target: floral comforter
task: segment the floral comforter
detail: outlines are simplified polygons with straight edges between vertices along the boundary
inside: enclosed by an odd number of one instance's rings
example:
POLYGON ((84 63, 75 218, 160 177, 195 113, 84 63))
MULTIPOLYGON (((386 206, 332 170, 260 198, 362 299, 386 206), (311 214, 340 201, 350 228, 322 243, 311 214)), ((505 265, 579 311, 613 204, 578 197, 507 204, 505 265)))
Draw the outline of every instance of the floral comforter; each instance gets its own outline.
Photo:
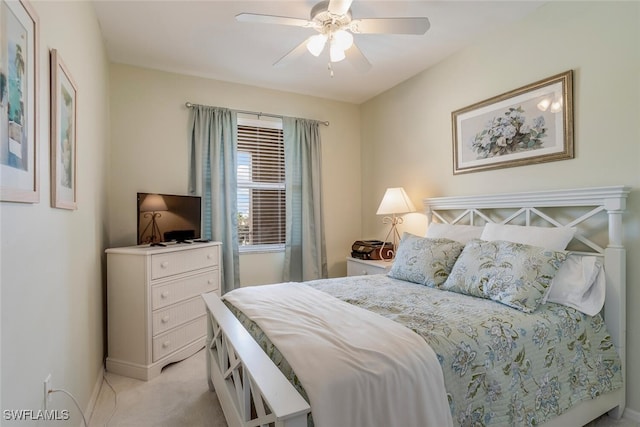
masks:
MULTIPOLYGON (((436 353, 443 370, 446 388, 454 423, 464 426, 503 425, 536 425, 562 413, 578 402, 592 398, 622 386, 621 364, 600 315, 590 317, 570 308, 552 303, 546 304, 533 313, 524 313, 496 302, 462 295, 390 278, 384 275, 373 275, 313 281, 306 284, 352 304, 372 311, 401 323, 423 337, 436 353)), ((258 327, 241 313, 234 310, 241 321, 274 362, 305 397, 304 389, 285 359, 258 327)))

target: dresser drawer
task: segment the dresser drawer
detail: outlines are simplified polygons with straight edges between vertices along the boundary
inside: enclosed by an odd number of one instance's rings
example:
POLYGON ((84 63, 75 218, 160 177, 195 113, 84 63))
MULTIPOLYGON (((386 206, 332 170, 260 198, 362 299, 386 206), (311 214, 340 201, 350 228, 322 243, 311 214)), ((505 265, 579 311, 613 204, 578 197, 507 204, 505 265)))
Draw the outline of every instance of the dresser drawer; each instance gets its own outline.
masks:
POLYGON ((151 278, 156 279, 205 268, 218 266, 219 252, 218 246, 210 246, 202 248, 158 254, 151 256, 151 278))
POLYGON ((192 342, 206 335, 206 315, 177 328, 153 338, 152 344, 153 352, 153 360, 154 362, 192 342))
POLYGON ((206 310, 203 299, 198 296, 166 308, 155 311, 152 316, 152 335, 154 336, 187 322, 197 318, 205 314, 206 310))
POLYGON ((152 286, 151 293, 152 310, 162 308, 180 301, 186 300, 204 293, 217 290, 219 287, 219 274, 217 269, 200 274, 181 278, 180 279, 152 286))

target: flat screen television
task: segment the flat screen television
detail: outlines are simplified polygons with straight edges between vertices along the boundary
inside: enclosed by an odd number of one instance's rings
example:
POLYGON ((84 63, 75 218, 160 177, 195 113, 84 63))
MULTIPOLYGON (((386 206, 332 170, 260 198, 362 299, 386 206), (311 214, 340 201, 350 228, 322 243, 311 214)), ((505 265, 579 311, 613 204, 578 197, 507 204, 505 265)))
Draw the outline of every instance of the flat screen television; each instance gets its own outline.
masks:
POLYGON ((179 242, 201 239, 201 197, 150 193, 137 193, 137 244, 154 244, 174 241, 179 242))

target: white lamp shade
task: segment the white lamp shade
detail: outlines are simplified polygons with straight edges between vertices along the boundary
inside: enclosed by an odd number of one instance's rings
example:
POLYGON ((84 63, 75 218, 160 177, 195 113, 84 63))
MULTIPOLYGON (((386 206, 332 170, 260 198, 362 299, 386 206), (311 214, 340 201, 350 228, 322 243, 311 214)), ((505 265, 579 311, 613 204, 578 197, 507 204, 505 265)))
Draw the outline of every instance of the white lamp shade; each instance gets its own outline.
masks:
POLYGON ((161 195, 155 194, 148 194, 142 202, 140 206, 140 212, 147 212, 164 211, 168 210, 166 203, 161 195))
POLYGON ((323 50, 327 40, 327 36, 323 34, 318 34, 309 38, 306 46, 309 52, 316 57, 320 55, 323 50))
POLYGON ((344 50, 340 48, 341 47, 332 42, 330 45, 330 61, 333 62, 339 62, 345 59, 346 56, 344 50))
POLYGON ((397 187, 395 188, 388 188, 385 193, 376 213, 378 215, 402 214, 416 211, 415 207, 402 187, 397 187))
POLYGON ((339 30, 332 34, 332 44, 334 44, 344 51, 348 50, 353 44, 353 35, 345 30, 339 30))

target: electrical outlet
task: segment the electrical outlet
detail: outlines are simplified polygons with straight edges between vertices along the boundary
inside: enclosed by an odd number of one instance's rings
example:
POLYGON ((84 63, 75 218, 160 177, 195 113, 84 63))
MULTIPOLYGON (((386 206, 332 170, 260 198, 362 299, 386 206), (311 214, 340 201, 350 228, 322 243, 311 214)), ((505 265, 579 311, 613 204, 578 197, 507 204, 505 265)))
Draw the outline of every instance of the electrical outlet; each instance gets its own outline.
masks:
POLYGON ((46 410, 47 403, 50 402, 51 398, 51 389, 52 391, 51 382, 51 374, 48 374, 44 381, 44 398, 45 408, 46 410))

